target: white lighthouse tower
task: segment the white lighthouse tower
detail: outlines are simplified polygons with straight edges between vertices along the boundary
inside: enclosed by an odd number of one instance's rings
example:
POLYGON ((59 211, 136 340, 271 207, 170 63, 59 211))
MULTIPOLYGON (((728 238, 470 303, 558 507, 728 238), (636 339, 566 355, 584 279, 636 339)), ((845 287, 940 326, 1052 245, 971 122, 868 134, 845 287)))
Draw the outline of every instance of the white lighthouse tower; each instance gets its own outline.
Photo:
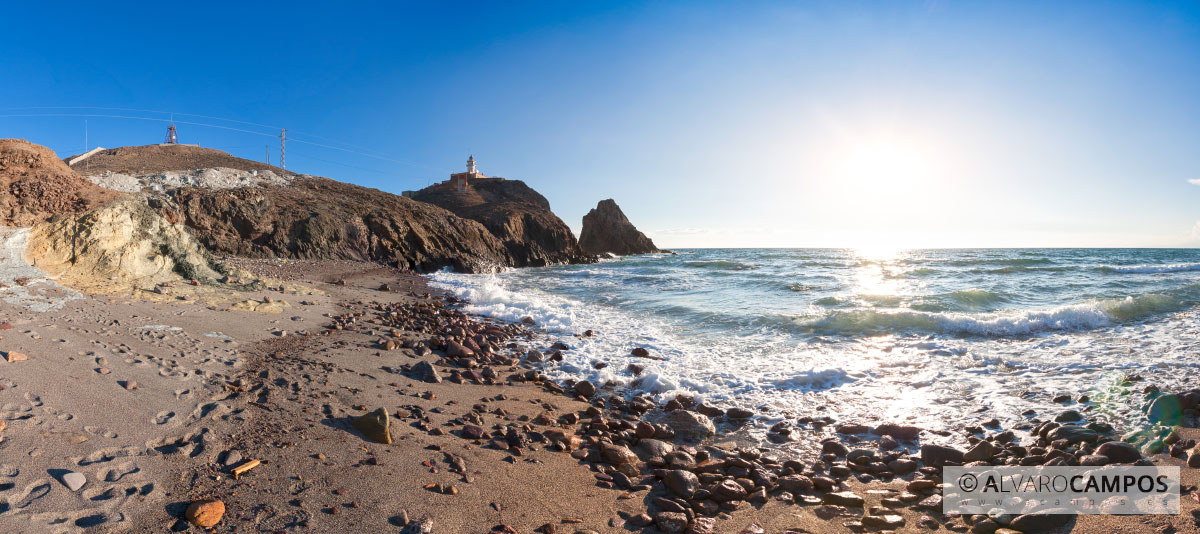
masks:
POLYGON ((470 175, 476 175, 477 173, 476 163, 472 154, 467 161, 467 173, 470 175))

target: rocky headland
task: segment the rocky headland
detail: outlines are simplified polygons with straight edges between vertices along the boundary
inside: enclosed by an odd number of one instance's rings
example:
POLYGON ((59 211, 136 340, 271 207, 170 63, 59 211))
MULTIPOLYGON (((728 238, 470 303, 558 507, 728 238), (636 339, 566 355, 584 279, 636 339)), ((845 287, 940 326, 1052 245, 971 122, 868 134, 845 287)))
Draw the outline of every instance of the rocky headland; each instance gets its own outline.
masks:
POLYGON ((508 252, 514 266, 543 266, 551 264, 593 262, 594 258, 583 251, 567 225, 551 211, 549 202, 541 195, 521 181, 498 178, 471 179, 469 190, 458 192, 452 184, 442 183, 414 192, 413 199, 445 208, 461 217, 481 223, 500 240, 508 252))
POLYGON ((588 254, 600 255, 604 254, 625 255, 643 254, 660 252, 654 243, 633 225, 613 199, 607 199, 599 202, 596 208, 589 211, 583 218, 579 245, 588 254))

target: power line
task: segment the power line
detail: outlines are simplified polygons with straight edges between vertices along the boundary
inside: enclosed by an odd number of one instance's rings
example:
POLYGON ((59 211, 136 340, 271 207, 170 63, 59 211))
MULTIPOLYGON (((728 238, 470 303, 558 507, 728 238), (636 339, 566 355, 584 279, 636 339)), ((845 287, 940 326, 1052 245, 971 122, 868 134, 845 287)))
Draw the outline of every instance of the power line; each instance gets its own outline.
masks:
MULTIPOLYGON (((143 113, 157 113, 167 115, 177 115, 197 117, 241 124, 276 130, 282 130, 281 126, 269 125, 236 119, 206 115, 187 113, 177 113, 168 111, 118 107, 68 106, 31 106, 27 107, 0 107, 0 110, 57 109, 77 109, 100 110, 129 111, 143 113)), ((358 152, 339 147, 334 147, 311 142, 309 144, 387 160, 437 171, 438 169, 429 166, 396 159, 385 156, 375 150, 342 141, 300 131, 292 130, 293 136, 298 134, 350 147, 358 150, 358 152)), ((207 126, 230 129, 236 131, 246 132, 246 130, 237 129, 213 125, 207 126)), ((147 120, 166 120, 161 119, 137 117, 126 117, 147 120)), ((274 137, 274 134, 267 134, 259 132, 248 132, 274 137)), ((180 122, 183 124, 200 125, 204 124, 180 122)), ((294 138, 292 140, 298 142, 305 142, 294 138)), ((25 116, 43 116, 30 114, 25 116)))
MULTIPOLYGON (((171 123, 171 119, 161 118, 106 114, 50 113, 29 113, 27 114, 0 114, 0 118, 45 117, 85 117, 142 120, 171 123)), ((435 167, 365 152, 314 142, 291 138, 291 141, 387 161, 428 170, 437 171, 435 167)), ((185 121, 173 121, 182 124, 215 128, 256 135, 275 138, 279 135, 220 125, 185 121)), ((122 108, 77 108, 81 109, 112 109, 117 110, 126 109, 133 111, 161 113, 157 111, 122 108)), ((267 127, 264 125, 215 117, 208 117, 215 119, 267 127)), ((195 116, 200 115, 181 113, 178 115, 195 116)), ((43 108, 47 109, 75 109, 73 108, 43 108)), ((313 137, 319 137, 311 134, 304 134, 313 137)), ((337 142, 350 146, 354 146, 346 143, 337 142)))

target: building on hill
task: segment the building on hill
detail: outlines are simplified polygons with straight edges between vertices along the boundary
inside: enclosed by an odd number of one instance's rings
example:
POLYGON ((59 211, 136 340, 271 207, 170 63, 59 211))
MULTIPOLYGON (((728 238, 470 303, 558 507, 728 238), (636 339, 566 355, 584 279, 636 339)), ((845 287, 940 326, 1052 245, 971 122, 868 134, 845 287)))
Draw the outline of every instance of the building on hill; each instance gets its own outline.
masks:
MULTIPOLYGON (((470 181, 490 178, 478 171, 475 158, 471 154, 467 161, 466 168, 466 172, 456 173, 451 173, 450 178, 439 185, 450 185, 457 193, 466 193, 471 187, 470 181)), ((402 196, 412 198, 418 191, 403 191, 402 196)), ((496 177, 492 177, 493 180, 503 180, 503 178, 496 177)))
POLYGON ((467 161, 467 171, 462 173, 452 173, 450 177, 449 181, 455 188, 459 192, 465 192, 469 186, 469 180, 475 179, 488 178, 478 171, 473 155, 470 155, 467 161))

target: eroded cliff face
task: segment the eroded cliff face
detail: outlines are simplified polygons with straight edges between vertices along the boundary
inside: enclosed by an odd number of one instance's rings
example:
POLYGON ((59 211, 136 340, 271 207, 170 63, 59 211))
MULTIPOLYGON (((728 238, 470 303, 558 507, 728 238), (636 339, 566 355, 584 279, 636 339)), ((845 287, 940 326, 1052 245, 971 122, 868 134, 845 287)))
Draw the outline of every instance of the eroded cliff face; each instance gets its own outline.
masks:
POLYGON ((627 255, 659 252, 655 244, 632 224, 612 198, 598 202, 597 206, 584 216, 579 243, 582 250, 589 254, 606 254, 627 255))
POLYGON ((460 217, 479 222, 502 243, 512 260, 514 266, 542 266, 551 264, 592 262, 596 259, 583 251, 567 225, 550 210, 549 202, 541 195, 521 181, 493 178, 471 179, 469 190, 460 193, 450 183, 437 184, 418 191, 413 195, 414 199, 450 210, 460 217))
POLYGON ((169 222, 143 197, 129 196, 78 215, 62 214, 34 226, 30 231, 29 244, 25 253, 31 264, 61 283, 73 288, 99 293, 108 293, 140 288, 151 289, 158 285, 190 280, 207 284, 215 284, 217 279, 227 274, 227 269, 215 262, 209 252, 200 246, 183 226, 169 222))
POLYGON ((33 225, 54 215, 80 213, 119 197, 119 193, 102 189, 79 176, 64 163, 48 148, 20 139, 0 139, 0 224, 21 227, 33 225))
POLYGON ((185 187, 171 193, 175 206, 165 208, 189 227, 198 240, 214 253, 250 257, 327 258, 379 261, 425 273, 447 267, 462 272, 492 272, 514 263, 504 245, 482 225, 431 205, 376 190, 317 177, 302 177, 292 181, 290 185, 217 190, 185 187))

